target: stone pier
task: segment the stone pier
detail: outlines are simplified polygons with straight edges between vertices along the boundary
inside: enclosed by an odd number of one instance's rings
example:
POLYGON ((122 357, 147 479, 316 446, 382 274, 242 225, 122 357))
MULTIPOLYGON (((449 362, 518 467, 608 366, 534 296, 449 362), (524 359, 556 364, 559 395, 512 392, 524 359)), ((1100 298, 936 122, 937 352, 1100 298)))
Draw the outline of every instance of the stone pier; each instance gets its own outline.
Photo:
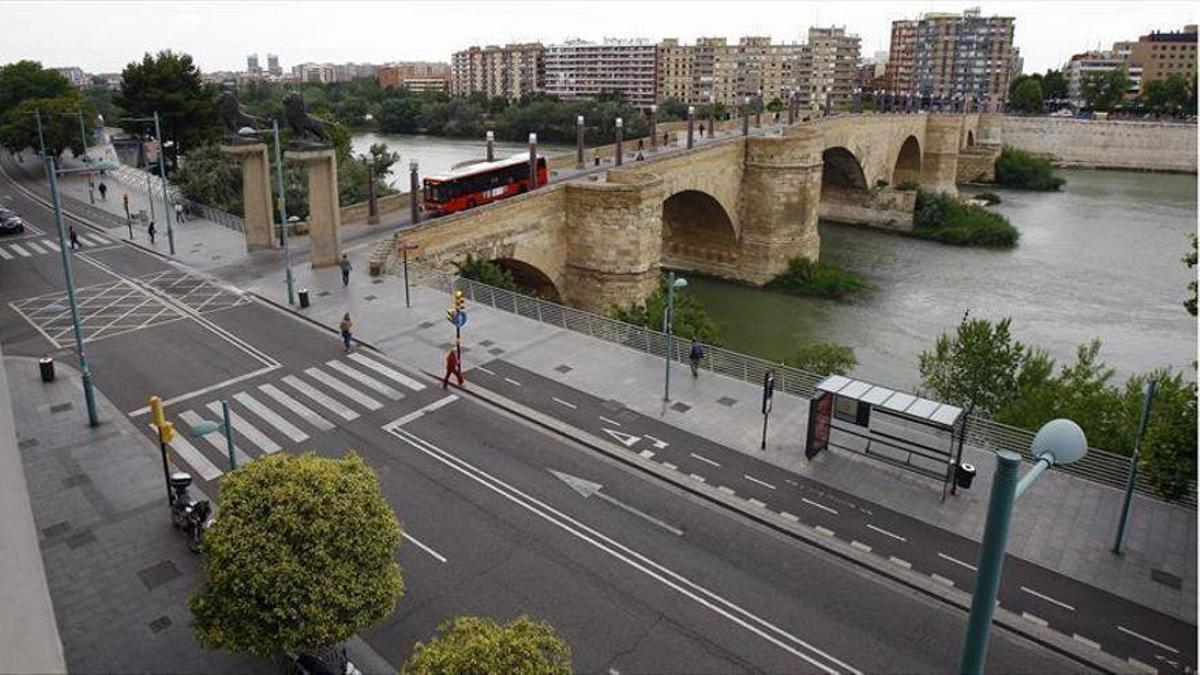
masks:
POLYGON ((247 251, 274 248, 276 240, 273 234, 273 213, 271 203, 272 197, 267 144, 255 142, 224 144, 220 146, 220 150, 236 159, 242 165, 244 218, 247 251))
POLYGON ((307 170, 309 211, 308 220, 311 249, 311 263, 313 268, 336 266, 340 257, 340 214, 337 179, 336 155, 333 149, 290 151, 285 152, 286 159, 303 164, 307 170))

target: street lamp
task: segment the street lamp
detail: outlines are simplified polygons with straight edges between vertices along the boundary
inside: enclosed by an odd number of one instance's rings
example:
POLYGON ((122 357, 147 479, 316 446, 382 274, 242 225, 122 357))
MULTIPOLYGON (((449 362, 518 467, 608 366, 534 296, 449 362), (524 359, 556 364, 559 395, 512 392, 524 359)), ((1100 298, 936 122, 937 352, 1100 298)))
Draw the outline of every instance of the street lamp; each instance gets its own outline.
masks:
POLYGON ((667 288, 667 302, 663 318, 663 330, 666 336, 664 401, 669 401, 670 373, 673 346, 672 337, 673 309, 674 289, 687 287, 687 280, 683 278, 676 278, 674 271, 669 272, 667 288))
MULTIPOLYGON (((272 119, 271 130, 273 139, 276 169, 278 194, 277 199, 281 230, 280 239, 284 251, 286 291, 289 305, 295 305, 294 280, 290 256, 290 227, 294 220, 288 217, 286 207, 286 199, 282 166, 282 157, 281 144, 277 120, 272 119)), ((267 129, 259 130, 248 126, 238 129, 238 135, 247 138, 257 138, 260 132, 265 132, 267 129)))
POLYGON ((991 624, 1001 577, 1014 502, 1049 466, 1070 464, 1082 458, 1087 453, 1087 440, 1081 428, 1071 420, 1060 418, 1046 423, 1036 434, 1031 447, 1031 453, 1036 459, 1034 466, 1027 474, 1018 480, 1020 456, 1013 451, 1001 450, 996 452, 997 462, 988 508, 986 523, 977 563, 978 570, 964 642, 960 673, 972 675, 983 672, 991 624))
MULTIPOLYGON (((153 121, 155 126, 155 137, 158 141, 159 145, 158 160, 163 198, 163 218, 167 225, 169 249, 171 256, 176 254, 174 239, 168 191, 168 182, 165 168, 164 157, 166 145, 161 134, 160 117, 156 110, 151 117, 131 117, 126 119, 130 121, 145 122, 153 121)), ((148 195, 152 201, 154 196, 148 195)))
POLYGON ((207 420, 203 420, 191 425, 191 435, 201 437, 222 428, 226 439, 230 470, 237 470, 234 441, 228 402, 226 399, 220 399, 223 421, 220 423, 207 420))

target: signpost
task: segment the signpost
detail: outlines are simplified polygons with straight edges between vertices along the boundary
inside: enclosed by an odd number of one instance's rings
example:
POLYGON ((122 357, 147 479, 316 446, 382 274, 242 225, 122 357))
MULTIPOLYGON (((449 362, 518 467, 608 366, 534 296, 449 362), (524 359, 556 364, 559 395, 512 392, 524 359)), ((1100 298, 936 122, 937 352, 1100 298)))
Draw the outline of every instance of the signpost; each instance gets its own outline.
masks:
POLYGON ((773 403, 773 393, 775 386, 775 374, 774 370, 769 370, 764 373, 763 386, 763 401, 762 405, 763 423, 763 430, 760 448, 765 450, 769 415, 771 411, 773 403))
POLYGON ((408 252, 411 250, 418 250, 419 245, 405 243, 400 246, 402 254, 403 270, 405 293, 406 308, 411 308, 409 284, 408 265, 408 252))
POLYGON ((467 315, 465 311, 465 299, 461 290, 455 290, 453 296, 451 308, 447 310, 446 315, 448 321, 455 326, 455 345, 459 367, 461 369, 462 360, 461 355, 461 328, 467 321, 467 315))

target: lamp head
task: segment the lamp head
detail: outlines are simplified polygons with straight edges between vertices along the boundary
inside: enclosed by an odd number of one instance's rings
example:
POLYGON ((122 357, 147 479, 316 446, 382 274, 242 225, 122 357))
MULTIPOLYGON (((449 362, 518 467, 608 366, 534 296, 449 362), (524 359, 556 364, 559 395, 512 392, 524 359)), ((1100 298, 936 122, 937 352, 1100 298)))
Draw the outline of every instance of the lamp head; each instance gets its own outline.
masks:
POLYGON ((577 115, 577 117, 576 121, 578 126, 583 126, 585 123, 585 119, 583 115, 577 115))
POLYGON ((410 171, 415 172, 418 170, 418 160, 412 159, 409 164, 410 171))
POLYGON ((1086 437, 1079 425, 1069 419, 1059 418, 1046 423, 1039 430, 1035 436, 1031 446, 1031 452, 1035 458, 1045 458, 1055 465, 1062 465, 1074 463, 1086 455, 1088 447, 1086 437))
POLYGON ((619 117, 617 117, 615 121, 615 125, 618 129, 623 127, 623 119, 619 117))
POLYGON ((682 288, 688 285, 687 279, 681 277, 675 279, 673 283, 673 287, 678 288, 682 288))
POLYGON ((239 136, 248 137, 255 137, 259 134, 253 127, 245 126, 240 128, 237 132, 239 136))
POLYGON ((490 142, 490 141, 494 141, 494 132, 491 130, 487 130, 485 136, 486 140, 490 142))
POLYGON ((655 104, 650 104, 649 109, 650 113, 655 114, 658 110, 658 106, 655 104))
POLYGON ((687 109, 687 114, 690 116, 694 116, 695 112, 695 107, 689 105, 687 109))
POLYGON ((528 140, 530 144, 536 144, 537 142, 537 134, 532 132, 529 135, 528 140))

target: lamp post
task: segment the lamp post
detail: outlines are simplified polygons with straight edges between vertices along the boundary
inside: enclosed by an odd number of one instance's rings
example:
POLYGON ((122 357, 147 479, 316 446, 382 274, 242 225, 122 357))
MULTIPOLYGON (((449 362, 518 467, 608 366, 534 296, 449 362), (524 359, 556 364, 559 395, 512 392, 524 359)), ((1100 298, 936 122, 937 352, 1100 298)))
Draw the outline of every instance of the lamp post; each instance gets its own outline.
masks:
POLYGON ((652 151, 657 151, 658 146, 657 139, 657 116, 658 106, 652 103, 649 107, 649 129, 652 151))
POLYGON ((694 106, 689 105, 687 109, 688 120, 687 133, 687 149, 692 149, 694 145, 694 124, 695 110, 694 106))
POLYGON ((585 119, 583 115, 577 115, 576 122, 576 151, 577 157, 576 168, 580 169, 584 168, 584 143, 585 119))
POLYGON ((492 130, 488 130, 485 135, 486 145, 486 160, 490 162, 494 161, 494 133, 492 130))
POLYGON ((761 128, 762 102, 762 90, 760 89, 756 91, 755 102, 755 128, 761 128))
POLYGON ((664 401, 669 401, 670 373, 673 346, 672 335, 674 289, 687 286, 687 280, 683 278, 676 278, 674 271, 669 272, 667 290, 667 304, 664 311, 663 328, 666 338, 665 367, 664 394, 664 401))
POLYGON ((537 156, 537 133, 529 133, 529 163, 530 191, 537 189, 538 185, 537 156))
POLYGON ((1157 380, 1152 379, 1147 384, 1143 394, 1143 403, 1139 422, 1130 459, 1129 475, 1126 487, 1124 500, 1117 532, 1112 550, 1116 554, 1121 554, 1124 536, 1128 517, 1130 512, 1137 474, 1139 458, 1139 447, 1148 423, 1150 410, 1157 390, 1157 380))
POLYGON ((749 130, 749 108, 748 104, 749 98, 748 96, 741 97, 742 119, 742 136, 748 136, 749 130))
MULTIPOLYGON (((176 255, 172 222, 170 215, 170 207, 168 189, 168 182, 165 167, 164 157, 166 145, 162 137, 159 114, 156 110, 152 117, 137 117, 125 118, 130 121, 145 122, 153 121, 155 126, 155 136, 159 145, 158 160, 163 201, 164 217, 167 227, 169 250, 171 255, 176 255)), ((153 210, 153 196, 148 187, 148 195, 153 210)))
POLYGON ((410 177, 410 226, 415 226, 419 221, 419 209, 418 204, 419 184, 419 179, 418 175, 419 165, 417 160, 413 159, 409 161, 410 177))
POLYGON ((1059 418, 1046 423, 1036 434, 1030 452, 1037 458, 1033 468, 1018 480, 1020 455, 1004 449, 997 452, 997 470, 994 476, 983 537, 978 557, 976 580, 964 643, 960 673, 971 675, 983 673, 993 613, 995 609, 1014 503, 1047 468, 1055 464, 1070 464, 1082 458, 1087 452, 1086 437, 1078 425, 1070 420, 1059 418))
POLYGON ((235 454, 235 447, 228 403, 227 399, 221 399, 222 417, 223 422, 219 423, 207 420, 202 420, 191 426, 191 435, 196 436, 204 436, 219 429, 223 429, 226 441, 230 470, 237 470, 237 466, 235 454))
MULTIPOLYGON (((87 152, 88 149, 83 112, 81 108, 77 113, 79 120, 79 124, 84 163, 86 164, 90 162, 87 152)), ((89 203, 95 204, 94 195, 94 182, 90 173, 88 177, 89 203)))
POLYGON ((615 153, 615 165, 618 166, 622 165, 623 159, 623 119, 619 117, 615 121, 615 138, 616 142, 615 153))
MULTIPOLYGON (((287 215, 285 189, 283 172, 281 142, 277 120, 272 119, 271 130, 273 140, 278 194, 277 199, 281 231, 280 235, 281 243, 284 252, 286 293, 289 305, 295 304, 294 280, 290 255, 290 228, 294 220, 287 215)), ((243 126, 238 132, 241 137, 255 137, 261 130, 243 126)))

